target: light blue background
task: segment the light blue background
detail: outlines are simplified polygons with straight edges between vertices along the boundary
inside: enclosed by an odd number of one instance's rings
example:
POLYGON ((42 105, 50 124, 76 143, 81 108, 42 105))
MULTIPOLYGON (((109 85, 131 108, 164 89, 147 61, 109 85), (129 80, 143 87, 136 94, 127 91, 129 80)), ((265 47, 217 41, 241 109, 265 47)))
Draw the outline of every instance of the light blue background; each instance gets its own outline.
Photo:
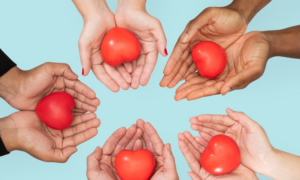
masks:
MULTIPOLYGON (((189 117, 207 113, 216 114, 224 114, 227 107, 244 112, 257 121, 265 128, 274 147, 298 155, 300 150, 299 139, 299 114, 300 64, 299 60, 278 57, 270 60, 263 76, 244 90, 232 92, 225 96, 212 96, 189 102, 185 100, 176 103, 174 99, 175 89, 163 89, 159 85, 167 58, 159 57, 156 68, 148 85, 137 90, 120 91, 119 93, 113 93, 97 80, 92 72, 88 77, 79 77, 82 81, 95 90, 101 101, 97 114, 102 122, 97 136, 91 140, 79 146, 79 151, 71 157, 67 163, 63 164, 41 162, 22 152, 13 152, 9 155, 0 158, 0 180, 7 180, 42 180, 86 179, 86 158, 94 149, 98 145, 102 146, 111 133, 122 126, 128 127, 134 123, 136 119, 141 118, 152 123, 165 143, 170 142, 176 159, 178 172, 181 179, 190 179, 186 173, 190 170, 178 147, 177 133, 190 129, 189 117)), ((76 73, 81 74, 81 68, 78 51, 77 42, 83 26, 83 22, 81 17, 71 0, 54 0, 50 1, 30 0, 0 0, 0 46, 18 65, 22 69, 27 70, 46 62, 61 62, 68 63, 76 73)), ((168 49, 170 53, 186 24, 205 8, 211 6, 223 6, 229 4, 231 0, 175 0, 149 0, 146 7, 149 13, 161 20, 168 40, 168 49)), ((296 0, 282 1, 274 0, 257 15, 250 24, 247 31, 258 30, 268 30, 279 29, 300 24, 299 17, 300 1, 296 0)), ((0 117, 4 117, 16 111, 0 99, 0 117)), ((108 0, 109 7, 115 12, 117 0, 108 0)), ((259 175, 260 179, 269 179, 259 175)))

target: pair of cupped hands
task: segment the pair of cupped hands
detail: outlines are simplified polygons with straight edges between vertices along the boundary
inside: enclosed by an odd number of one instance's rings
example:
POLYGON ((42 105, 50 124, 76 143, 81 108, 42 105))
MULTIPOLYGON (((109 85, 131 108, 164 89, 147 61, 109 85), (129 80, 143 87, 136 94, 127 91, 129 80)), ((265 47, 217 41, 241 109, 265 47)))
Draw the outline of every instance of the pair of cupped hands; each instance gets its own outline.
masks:
MULTIPOLYGON (((201 12, 196 18, 189 22, 179 39, 168 61, 164 70, 164 76, 160 84, 163 87, 173 88, 182 80, 186 80, 176 91, 175 99, 180 100, 184 99, 191 100, 207 96, 218 94, 224 95, 233 90, 244 88, 257 79, 262 75, 265 69, 267 61, 270 57, 270 45, 267 38, 263 32, 251 32, 244 34, 250 21, 253 17, 247 16, 235 7, 230 5, 226 7, 210 7, 201 12), (213 41, 219 44, 226 50, 228 59, 226 68, 222 74, 215 79, 206 79, 199 74, 191 56, 191 52, 194 46, 201 41, 213 41)), ((145 6, 137 6, 133 5, 128 2, 120 1, 117 8, 115 15, 111 12, 106 4, 102 5, 102 9, 98 11, 96 15, 91 13, 86 19, 84 16, 84 28, 79 41, 80 56, 84 71, 84 75, 88 74, 90 69, 92 69, 97 78, 111 90, 115 92, 121 88, 127 90, 130 86, 134 89, 138 88, 140 84, 143 86, 147 84, 154 69, 158 58, 158 52, 164 56, 167 56, 166 45, 167 41, 160 21, 148 14, 145 9, 145 6), (121 65, 116 67, 112 67, 103 62, 100 52, 100 45, 105 33, 115 26, 125 28, 134 33, 138 38, 141 44, 142 49, 140 57, 135 61, 121 65)))

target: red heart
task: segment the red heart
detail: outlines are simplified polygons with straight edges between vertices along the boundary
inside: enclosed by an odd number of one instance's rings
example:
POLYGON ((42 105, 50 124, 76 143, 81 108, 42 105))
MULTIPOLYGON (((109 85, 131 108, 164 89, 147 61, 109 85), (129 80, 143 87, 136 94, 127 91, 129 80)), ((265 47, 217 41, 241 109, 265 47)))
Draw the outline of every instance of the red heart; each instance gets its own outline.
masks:
POLYGON ((73 120, 73 116, 72 112, 75 105, 75 101, 73 97, 67 93, 65 92, 55 92, 44 97, 37 105, 35 109, 36 113, 40 120, 46 124, 50 128, 58 130, 62 130, 67 128, 72 124, 73 120))
POLYGON ((155 160, 153 154, 149 151, 145 149, 141 149, 136 151, 127 150, 123 150, 116 156, 115 163, 115 168, 117 173, 121 180, 149 180, 151 177, 155 169, 155 160))
POLYGON ((213 137, 212 137, 208 144, 206 148, 201 155, 200 160, 201 164, 206 171, 212 174, 217 175, 221 175, 229 173, 236 169, 239 165, 241 160, 240 153, 238 146, 234 140, 230 137, 225 135, 217 135, 213 137))
POLYGON ((101 46, 101 55, 103 59, 108 65, 112 66, 116 66, 120 65, 125 62, 131 62, 135 60, 139 57, 141 49, 140 43, 135 35, 129 31, 123 28, 116 27, 114 28, 113 28, 109 31, 107 33, 103 39, 101 46))

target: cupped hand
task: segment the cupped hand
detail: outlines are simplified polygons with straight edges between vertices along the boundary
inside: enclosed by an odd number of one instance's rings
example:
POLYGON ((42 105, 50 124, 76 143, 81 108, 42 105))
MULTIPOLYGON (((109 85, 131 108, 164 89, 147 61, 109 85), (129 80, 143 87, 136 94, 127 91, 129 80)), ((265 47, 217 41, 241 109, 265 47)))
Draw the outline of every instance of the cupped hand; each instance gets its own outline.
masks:
POLYGON ((94 1, 97 2, 101 2, 100 5, 94 5, 96 10, 92 10, 87 17, 84 17, 84 27, 79 40, 79 50, 81 62, 83 68, 82 73, 85 76, 89 74, 90 69, 91 69, 99 81, 100 81, 112 91, 115 92, 119 91, 120 88, 127 90, 132 80, 131 73, 133 71, 131 63, 125 63, 119 66, 115 67, 110 66, 104 62, 102 58, 100 49, 103 38, 108 31, 112 28, 116 26, 115 21, 115 17, 107 5, 105 1, 94 1))
POLYGON ((205 140, 205 141, 209 141, 213 136, 220 134, 224 134, 234 139, 237 143, 239 147, 241 154, 241 163, 251 169, 257 173, 261 173, 266 166, 266 163, 273 159, 275 153, 275 149, 271 145, 266 133, 262 127, 256 122, 251 119, 242 112, 237 112, 227 109, 227 115, 202 115, 190 119, 191 124, 191 128, 199 132, 203 140, 196 138, 196 141, 200 143, 205 140))
POLYGON ((244 165, 243 163, 239 165, 237 169, 230 173, 225 175, 221 175, 217 176, 209 173, 201 166, 200 161, 201 154, 202 154, 208 143, 209 139, 206 139, 202 137, 193 137, 191 133, 187 132, 183 132, 185 133, 181 133, 178 135, 179 143, 179 147, 187 162, 192 171, 193 172, 188 172, 188 173, 192 180, 203 180, 201 179, 210 180, 242 180, 240 179, 247 180, 258 180, 258 178, 255 174, 255 172, 244 165))
MULTIPOLYGON (((242 89, 246 87, 251 83, 260 77, 261 77, 264 72, 269 57, 270 45, 266 37, 263 33, 257 32, 249 32, 236 41, 236 42, 226 49, 227 55, 227 64, 225 69, 222 74, 218 77, 214 79, 207 79, 203 77, 197 72, 192 73, 185 78, 185 82, 176 90, 175 100, 181 100, 185 98, 188 100, 192 100, 204 97, 213 95, 220 94, 224 95, 233 90, 242 89)), ((197 69, 192 68, 193 72, 197 69)))
POLYGON ((43 161, 50 162, 66 162, 72 154, 76 152, 77 150, 76 146, 87 141, 97 135, 97 128, 100 124, 100 120, 95 117, 97 116, 93 113, 86 114, 74 117, 74 121, 70 127, 62 131, 58 130, 54 130, 48 127, 41 122, 34 111, 20 111, 0 120, 0 131, 1 137, 8 151, 19 150, 24 151, 36 158, 43 161))
POLYGON ((160 84, 163 87, 167 87, 172 88, 177 85, 179 81, 183 80, 188 75, 196 71, 196 67, 192 60, 191 53, 194 46, 198 43, 202 41, 211 41, 215 42, 219 44, 225 49, 227 48, 243 35, 247 28, 247 21, 245 17, 238 11, 227 7, 209 7, 203 11, 194 19, 188 23, 184 31, 179 38, 169 59, 165 67, 164 72, 164 76, 160 84))
POLYGON ((117 154, 121 151, 125 149, 134 150, 141 149, 142 145, 141 137, 143 133, 141 129, 137 128, 135 124, 126 130, 126 128, 121 128, 115 131, 108 139, 103 146, 103 148, 97 147, 92 154, 88 156, 87 161, 87 176, 89 180, 97 180, 101 179, 110 180, 120 180, 115 170, 115 161, 117 154))
POLYGON ((145 123, 143 120, 139 119, 137 122, 137 127, 141 128, 144 132, 142 137, 143 147, 143 148, 148 150, 154 155, 156 162, 156 166, 155 171, 151 179, 152 180, 179 180, 179 178, 177 172, 175 163, 175 159, 172 153, 170 144, 164 144, 154 127, 149 123, 145 123))
POLYGON ((16 71, 19 75, 18 82, 14 91, 10 97, 7 97, 6 101, 13 107, 20 110, 34 110, 38 102, 45 96, 58 91, 63 91, 69 93, 75 100, 75 104, 74 113, 83 114, 88 111, 95 112, 100 103, 99 99, 96 98, 95 92, 77 79, 78 77, 71 69, 69 65, 65 64, 57 63, 46 63, 28 71, 22 71, 15 67, 10 71, 16 71))
POLYGON ((166 45, 167 41, 160 21, 147 13, 144 7, 142 8, 137 8, 131 5, 126 4, 119 2, 115 15, 116 21, 117 26, 127 29, 136 35, 141 45, 141 53, 139 57, 136 61, 133 61, 133 68, 132 77, 131 88, 136 89, 141 85, 144 86, 147 84, 154 69, 157 61, 158 55, 158 51, 162 56, 167 56, 166 45))

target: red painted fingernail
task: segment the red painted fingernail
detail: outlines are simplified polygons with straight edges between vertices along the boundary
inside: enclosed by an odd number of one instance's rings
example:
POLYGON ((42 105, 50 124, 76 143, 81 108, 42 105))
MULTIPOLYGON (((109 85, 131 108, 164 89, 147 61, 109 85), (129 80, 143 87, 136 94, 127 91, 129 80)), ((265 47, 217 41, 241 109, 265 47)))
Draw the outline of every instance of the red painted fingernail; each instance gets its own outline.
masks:
POLYGON ((167 49, 165 49, 165 54, 168 55, 167 49))
POLYGON ((82 67, 82 75, 84 75, 84 69, 82 67))

